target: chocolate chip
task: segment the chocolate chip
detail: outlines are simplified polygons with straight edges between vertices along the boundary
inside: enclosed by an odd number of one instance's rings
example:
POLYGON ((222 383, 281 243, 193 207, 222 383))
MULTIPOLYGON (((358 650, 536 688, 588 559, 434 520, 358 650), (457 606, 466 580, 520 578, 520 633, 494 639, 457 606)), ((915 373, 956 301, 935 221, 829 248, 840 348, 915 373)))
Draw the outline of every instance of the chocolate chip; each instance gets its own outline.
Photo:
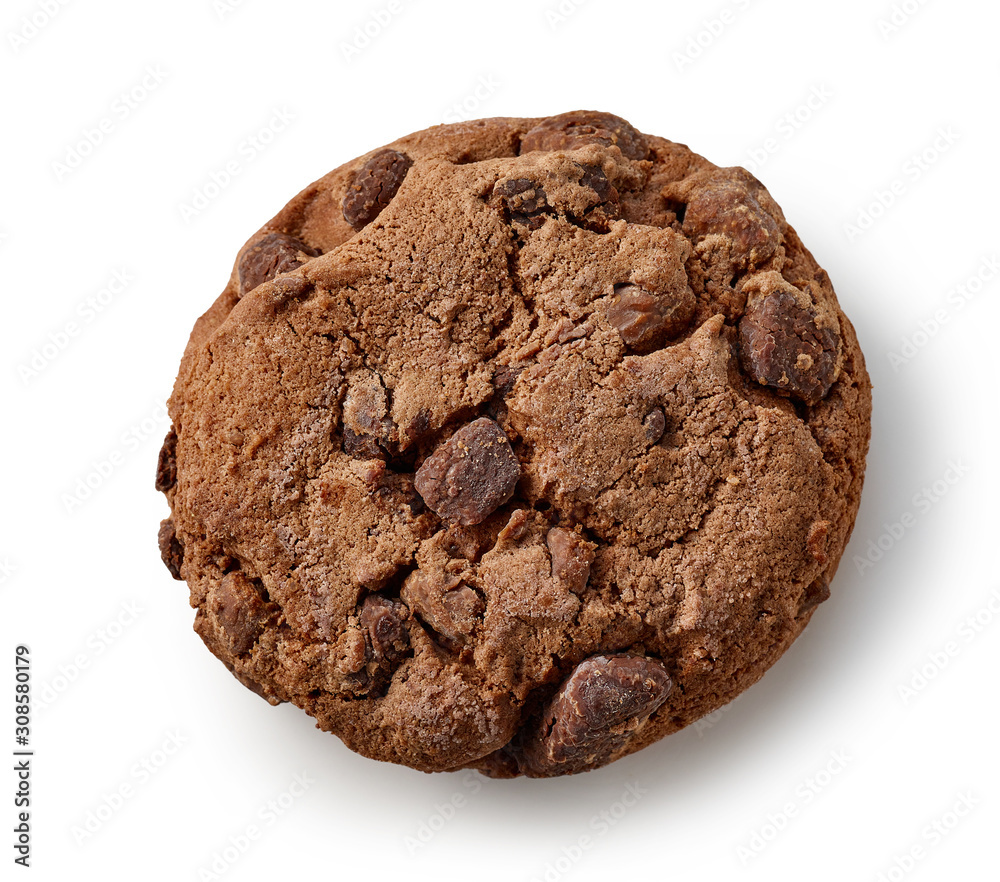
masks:
POLYGON ((662 409, 658 408, 653 408, 646 416, 643 421, 643 425, 647 441, 651 444, 657 443, 664 434, 666 425, 665 415, 662 409))
POLYGON ((638 353, 647 353, 657 349, 686 329, 694 314, 696 300, 689 288, 679 297, 654 294, 641 286, 633 284, 615 285, 614 293, 605 307, 605 314, 608 320, 618 331, 627 346, 638 353))
POLYGON ((547 201, 547 194, 541 185, 527 178, 518 178, 497 182, 492 193, 506 208, 512 223, 523 225, 530 230, 535 230, 542 226, 551 209, 547 201))
POLYGON ((813 309, 802 307, 791 293, 780 290, 752 302, 739 325, 739 354, 744 370, 759 383, 781 390, 808 404, 815 404, 826 396, 836 376, 839 345, 839 335, 835 330, 817 325, 817 315, 813 309))
POLYGON ((440 544, 449 558, 456 560, 461 559, 468 561, 475 562, 481 558, 483 554, 493 548, 496 542, 496 532, 494 527, 488 523, 481 525, 468 525, 454 524, 449 526, 438 534, 440 544))
POLYGON ((360 435, 348 428, 344 428, 343 451, 352 458, 361 459, 386 459, 386 453, 372 436, 360 435))
POLYGON ((446 521, 469 525, 481 523, 495 510, 510 499, 520 475, 520 465, 503 430, 493 420, 483 417, 461 428, 447 441, 439 445, 432 455, 426 459, 416 473, 414 485, 429 508, 446 521))
POLYGON ((745 267, 758 266, 770 258, 782 238, 778 223, 760 204, 747 181, 736 175, 735 170, 721 169, 712 172, 706 180, 694 188, 688 199, 682 225, 683 232, 691 238, 696 239, 712 234, 723 234, 731 239, 738 254, 738 263, 745 267))
POLYGON ((485 610, 484 603, 474 589, 464 583, 460 575, 417 570, 408 577, 400 593, 401 600, 437 633, 444 636, 451 644, 461 644, 471 633, 485 610))
POLYGON ((372 594, 365 597, 358 610, 358 625, 349 627, 337 645, 342 655, 340 669, 348 674, 343 678, 343 688, 357 695, 376 695, 383 691, 397 662, 405 655, 410 646, 409 633, 404 623, 409 614, 407 608, 401 603, 378 594, 372 594))
POLYGON ((377 594, 366 596, 361 606, 359 621, 362 628, 366 630, 373 657, 376 662, 393 661, 400 657, 409 645, 409 635, 403 623, 404 609, 401 604, 377 594))
POLYGON ((670 694, 673 684, 663 664, 655 659, 616 654, 591 657, 578 665, 559 691, 546 705, 537 724, 527 732, 521 743, 526 774, 538 776, 570 774, 591 769, 609 762, 619 750, 625 746, 629 738, 664 702, 670 694))
POLYGON ((414 443, 423 437, 429 430, 431 423, 431 416, 429 411, 422 407, 413 417, 409 422, 399 427, 401 434, 408 444, 400 446, 408 446, 414 443))
POLYGON ((390 202, 398 190, 413 163, 412 159, 407 155, 391 149, 383 149, 371 157, 356 173, 343 199, 342 207, 344 218, 355 230, 359 230, 373 221, 390 202))
POLYGON ((493 188, 493 203, 503 209, 510 223, 525 227, 530 231, 540 229, 548 216, 559 216, 585 228, 606 233, 611 222, 620 216, 619 194, 600 167, 570 162, 565 170, 554 178, 556 198, 551 196, 540 181, 527 177, 499 180, 493 188))
POLYGON ((550 117, 526 133, 521 139, 520 154, 538 150, 550 151, 561 150, 568 151, 591 144, 598 144, 605 147, 617 146, 627 158, 635 160, 645 159, 648 153, 648 147, 642 135, 624 119, 608 113, 592 111, 576 111, 550 117))
POLYGON ((819 605, 827 600, 831 595, 829 584, 825 578, 819 577, 808 586, 803 595, 800 602, 796 617, 801 617, 814 609, 819 605))
POLYGON ((477 760, 469 766, 475 769, 485 776, 497 779, 509 779, 519 777, 521 773, 517 760, 517 752, 513 745, 508 744, 477 760))
POLYGON ((284 702, 284 699, 279 698, 275 693, 275 686, 271 683, 263 683, 256 680, 244 673, 231 669, 231 672, 238 681, 248 689, 264 699, 273 706, 277 706, 284 702))
POLYGON ((308 245, 300 239, 281 233, 268 233, 246 249, 240 257, 238 265, 239 289, 241 297, 265 282, 281 274, 293 271, 313 257, 319 256, 322 252, 308 245))
POLYGON ((172 426, 165 438, 158 457, 155 481, 155 490, 165 492, 169 490, 175 485, 177 473, 176 466, 176 448, 178 437, 172 426))
POLYGON ((426 511, 426 506, 423 500, 414 489, 407 497, 406 503, 411 513, 411 515, 415 517, 426 511))
POLYGON ((593 191, 601 202, 618 202, 619 195, 616 189, 610 182, 603 170, 598 166, 580 164, 583 173, 578 184, 593 191))
POLYGON ((194 629, 208 648, 225 666, 241 684, 266 700, 271 705, 275 706, 284 702, 283 691, 275 683, 262 677, 260 680, 236 669, 231 658, 232 650, 228 647, 229 641, 226 635, 217 624, 217 620, 208 614, 205 609, 199 608, 195 616, 194 629))
POLYGON ((552 577, 564 582, 572 592, 581 593, 586 586, 589 579, 591 565, 594 560, 596 546, 575 532, 562 528, 556 527, 549 530, 545 541, 550 552, 552 577))
POLYGON ((505 398, 512 391, 517 380, 520 375, 525 369, 523 365, 501 365, 495 369, 492 379, 492 384, 495 391, 495 395, 501 399, 505 398))
POLYGON ((176 536, 174 524, 172 519, 166 519, 161 522, 158 534, 158 543, 162 560, 174 579, 181 580, 181 568, 183 561, 183 547, 176 536))
POLYGON ((267 611, 260 592, 242 571, 236 571, 226 575, 219 584, 211 589, 209 597, 209 606, 233 653, 240 654, 248 652, 256 642, 263 629, 267 611))
POLYGON ((620 215, 619 193, 599 166, 579 165, 583 172, 579 182, 580 186, 593 192, 596 205, 586 211, 577 220, 586 228, 599 232, 607 232, 612 221, 619 219, 620 215))

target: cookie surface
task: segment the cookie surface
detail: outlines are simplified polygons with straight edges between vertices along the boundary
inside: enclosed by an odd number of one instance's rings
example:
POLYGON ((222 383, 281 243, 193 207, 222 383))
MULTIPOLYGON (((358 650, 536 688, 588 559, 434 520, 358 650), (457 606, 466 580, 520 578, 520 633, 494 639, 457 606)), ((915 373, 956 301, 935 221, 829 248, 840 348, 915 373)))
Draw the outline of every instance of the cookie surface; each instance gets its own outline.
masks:
POLYGON ((793 641, 825 598, 857 513, 869 437, 870 385, 858 343, 829 282, 761 183, 741 168, 718 168, 682 145, 642 133, 610 113, 578 112, 542 119, 495 119, 431 128, 347 163, 305 189, 243 246, 225 291, 194 327, 169 404, 173 426, 159 458, 156 483, 172 507, 159 532, 164 563, 189 585, 197 634, 242 683, 271 702, 292 701, 365 756, 432 771, 474 768, 495 777, 562 775, 594 769, 644 747, 723 705, 759 678, 793 641))

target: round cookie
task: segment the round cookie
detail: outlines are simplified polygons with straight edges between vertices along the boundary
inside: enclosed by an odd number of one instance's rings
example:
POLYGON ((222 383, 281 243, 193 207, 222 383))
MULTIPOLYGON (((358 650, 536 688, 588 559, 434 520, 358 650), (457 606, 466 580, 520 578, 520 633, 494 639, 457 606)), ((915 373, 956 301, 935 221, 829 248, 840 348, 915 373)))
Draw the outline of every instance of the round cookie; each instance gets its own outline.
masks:
POLYGON ((870 431, 870 385, 859 345, 829 281, 758 180, 741 168, 718 168, 680 144, 643 134, 610 113, 576 112, 543 119, 501 118, 430 128, 354 160, 307 187, 243 246, 223 294, 193 328, 169 405, 173 425, 160 456, 156 483, 172 507, 160 530, 160 549, 171 574, 188 582, 198 635, 241 682, 271 702, 293 701, 360 754, 429 771, 475 768, 494 777, 553 776, 591 770, 640 749, 723 705, 758 679, 802 631, 828 590, 857 514, 870 431))

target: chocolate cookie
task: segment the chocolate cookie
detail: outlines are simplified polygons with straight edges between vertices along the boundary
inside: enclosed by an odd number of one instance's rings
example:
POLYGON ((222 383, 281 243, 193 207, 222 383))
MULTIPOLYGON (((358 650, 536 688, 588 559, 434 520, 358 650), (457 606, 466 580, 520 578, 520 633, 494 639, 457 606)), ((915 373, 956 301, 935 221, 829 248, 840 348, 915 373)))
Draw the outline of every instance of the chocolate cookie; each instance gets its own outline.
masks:
POLYGON ((718 168, 682 145, 644 134, 608 113, 576 112, 544 119, 493 119, 429 128, 346 164, 305 189, 244 245, 223 294, 194 327, 169 404, 173 422, 155 476, 172 509, 159 534, 164 563, 189 585, 197 633, 242 683, 273 703, 292 701, 363 755, 431 771, 474 768, 492 776, 553 776, 591 770, 640 749, 721 706, 757 680, 797 637, 828 592, 857 512, 869 437, 870 384, 853 328, 839 307, 831 284, 760 182, 742 168, 718 168))

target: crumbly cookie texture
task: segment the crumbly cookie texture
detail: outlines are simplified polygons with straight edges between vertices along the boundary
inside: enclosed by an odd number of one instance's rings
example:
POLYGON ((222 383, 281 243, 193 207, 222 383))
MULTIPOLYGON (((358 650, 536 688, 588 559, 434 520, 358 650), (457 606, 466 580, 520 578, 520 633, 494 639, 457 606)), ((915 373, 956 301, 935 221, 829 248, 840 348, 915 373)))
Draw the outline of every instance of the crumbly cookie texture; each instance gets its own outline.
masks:
POLYGON ((680 144, 643 134, 611 113, 575 112, 543 119, 498 118, 431 128, 347 163, 305 189, 243 246, 226 289, 194 327, 169 404, 173 425, 161 452, 155 483, 171 504, 158 536, 166 567, 189 584, 197 634, 242 683, 274 704, 290 700, 363 755, 428 771, 474 768, 494 777, 565 775, 593 769, 632 753, 723 705, 758 679, 800 633, 828 591, 857 512, 870 430, 870 384, 853 328, 838 306, 832 285, 760 182, 742 168, 718 168, 680 144))

